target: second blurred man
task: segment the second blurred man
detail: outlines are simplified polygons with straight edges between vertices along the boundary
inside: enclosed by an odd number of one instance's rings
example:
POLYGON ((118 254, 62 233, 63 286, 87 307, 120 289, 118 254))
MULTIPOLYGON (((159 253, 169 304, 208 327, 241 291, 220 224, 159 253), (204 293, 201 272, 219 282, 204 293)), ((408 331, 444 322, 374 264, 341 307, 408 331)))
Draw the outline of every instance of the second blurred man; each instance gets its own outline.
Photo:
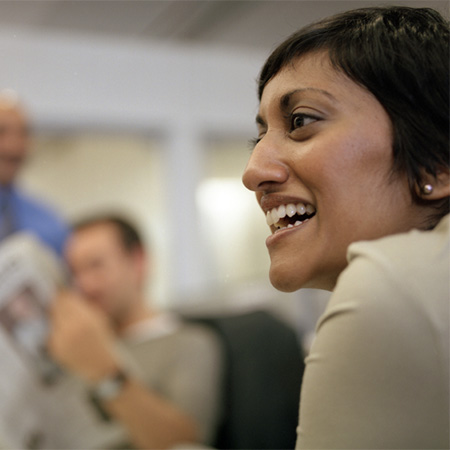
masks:
POLYGON ((108 216, 89 219, 76 226, 66 248, 66 257, 78 291, 62 293, 56 300, 52 312, 52 332, 49 343, 50 352, 60 364, 83 380, 107 413, 128 431, 129 442, 117 445, 164 449, 182 443, 194 442, 208 444, 213 437, 220 413, 219 403, 222 367, 221 348, 216 336, 209 330, 197 325, 186 325, 170 314, 160 313, 150 307, 144 294, 147 270, 147 256, 141 239, 134 227, 122 219, 108 216))

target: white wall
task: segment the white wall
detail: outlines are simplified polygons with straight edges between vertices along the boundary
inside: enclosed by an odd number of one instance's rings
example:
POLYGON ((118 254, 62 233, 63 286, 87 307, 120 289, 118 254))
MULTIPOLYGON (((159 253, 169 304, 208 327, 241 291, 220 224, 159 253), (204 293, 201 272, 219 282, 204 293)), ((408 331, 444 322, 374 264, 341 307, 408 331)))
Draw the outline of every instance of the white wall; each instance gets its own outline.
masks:
POLYGON ((39 126, 60 126, 76 128, 94 125, 149 128, 167 128, 171 133, 174 125, 189 125, 193 121, 202 127, 215 128, 225 131, 231 129, 247 133, 252 125, 256 105, 255 90, 255 78, 266 55, 233 52, 218 49, 174 46, 169 44, 144 44, 139 41, 107 40, 91 36, 73 36, 62 34, 35 34, 17 29, 4 30, 0 30, 0 53, 3 64, 0 73, 0 85, 16 88, 26 98, 39 126))

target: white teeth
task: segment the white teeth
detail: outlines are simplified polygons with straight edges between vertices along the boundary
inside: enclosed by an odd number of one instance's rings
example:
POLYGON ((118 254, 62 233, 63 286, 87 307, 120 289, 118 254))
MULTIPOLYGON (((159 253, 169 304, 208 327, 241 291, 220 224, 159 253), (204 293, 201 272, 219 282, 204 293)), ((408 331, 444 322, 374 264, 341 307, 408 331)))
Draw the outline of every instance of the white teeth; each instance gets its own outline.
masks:
POLYGON ((281 218, 278 214, 277 208, 273 208, 275 209, 272 209, 271 213, 273 224, 276 224, 279 220, 281 218))
POLYGON ((306 220, 302 222, 303 221, 296 221, 294 225, 292 224, 288 224, 288 225, 277 229, 275 232, 276 233, 285 229, 288 229, 296 227, 304 223, 309 219, 306 219, 306 220))
POLYGON ((295 215, 297 211, 296 206, 293 204, 290 204, 286 205, 286 214, 289 216, 287 217, 291 217, 295 215))
MULTIPOLYGON (((285 205, 281 205, 271 210, 266 213, 266 221, 268 226, 277 225, 280 221, 280 220, 287 216, 290 218, 297 214, 301 216, 305 214, 311 215, 316 211, 314 206, 310 204, 299 203, 295 205, 292 203, 285 205)), ((305 221, 296 221, 294 225, 290 224, 286 226, 281 227, 281 222, 279 225, 279 229, 289 228, 300 225, 308 219, 303 220, 305 221)))
POLYGON ((296 205, 296 209, 298 214, 301 215, 305 214, 306 210, 305 205, 302 203, 300 203, 296 205))

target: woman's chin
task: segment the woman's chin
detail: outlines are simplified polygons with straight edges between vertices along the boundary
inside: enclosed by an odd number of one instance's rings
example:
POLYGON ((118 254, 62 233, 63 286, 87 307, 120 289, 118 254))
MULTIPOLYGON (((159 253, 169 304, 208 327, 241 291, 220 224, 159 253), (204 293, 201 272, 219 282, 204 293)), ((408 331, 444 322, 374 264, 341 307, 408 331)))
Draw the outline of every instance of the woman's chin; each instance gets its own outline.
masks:
POLYGON ((270 268, 269 276, 271 284, 279 291, 288 293, 296 291, 303 288, 327 290, 332 291, 336 283, 338 274, 322 274, 318 275, 310 272, 305 271, 305 272, 286 270, 286 267, 282 267, 272 264, 270 268))
POLYGON ((302 279, 296 274, 291 274, 278 270, 276 270, 271 267, 269 274, 270 281, 273 286, 278 290, 282 292, 293 292, 297 290, 302 288, 306 282, 302 282, 302 279))

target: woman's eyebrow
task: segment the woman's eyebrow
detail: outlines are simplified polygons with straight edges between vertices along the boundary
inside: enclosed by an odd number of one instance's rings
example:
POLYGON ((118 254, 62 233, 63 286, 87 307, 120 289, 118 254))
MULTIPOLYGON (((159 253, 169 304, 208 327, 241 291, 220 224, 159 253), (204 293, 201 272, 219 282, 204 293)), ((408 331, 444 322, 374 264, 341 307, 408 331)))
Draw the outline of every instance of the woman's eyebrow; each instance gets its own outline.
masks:
POLYGON ((332 94, 325 90, 316 88, 300 88, 289 92, 283 95, 280 100, 280 109, 284 112, 290 109, 291 104, 295 95, 299 93, 310 92, 318 93, 327 97, 335 103, 337 100, 332 94))
MULTIPOLYGON (((291 104, 294 99, 295 95, 299 93, 309 92, 318 93, 327 97, 334 103, 338 101, 332 94, 325 90, 317 88, 300 88, 291 91, 283 95, 280 100, 280 108, 283 113, 286 113, 290 108, 291 104)), ((255 119, 256 123, 262 127, 266 127, 266 123, 259 113, 255 119)))

